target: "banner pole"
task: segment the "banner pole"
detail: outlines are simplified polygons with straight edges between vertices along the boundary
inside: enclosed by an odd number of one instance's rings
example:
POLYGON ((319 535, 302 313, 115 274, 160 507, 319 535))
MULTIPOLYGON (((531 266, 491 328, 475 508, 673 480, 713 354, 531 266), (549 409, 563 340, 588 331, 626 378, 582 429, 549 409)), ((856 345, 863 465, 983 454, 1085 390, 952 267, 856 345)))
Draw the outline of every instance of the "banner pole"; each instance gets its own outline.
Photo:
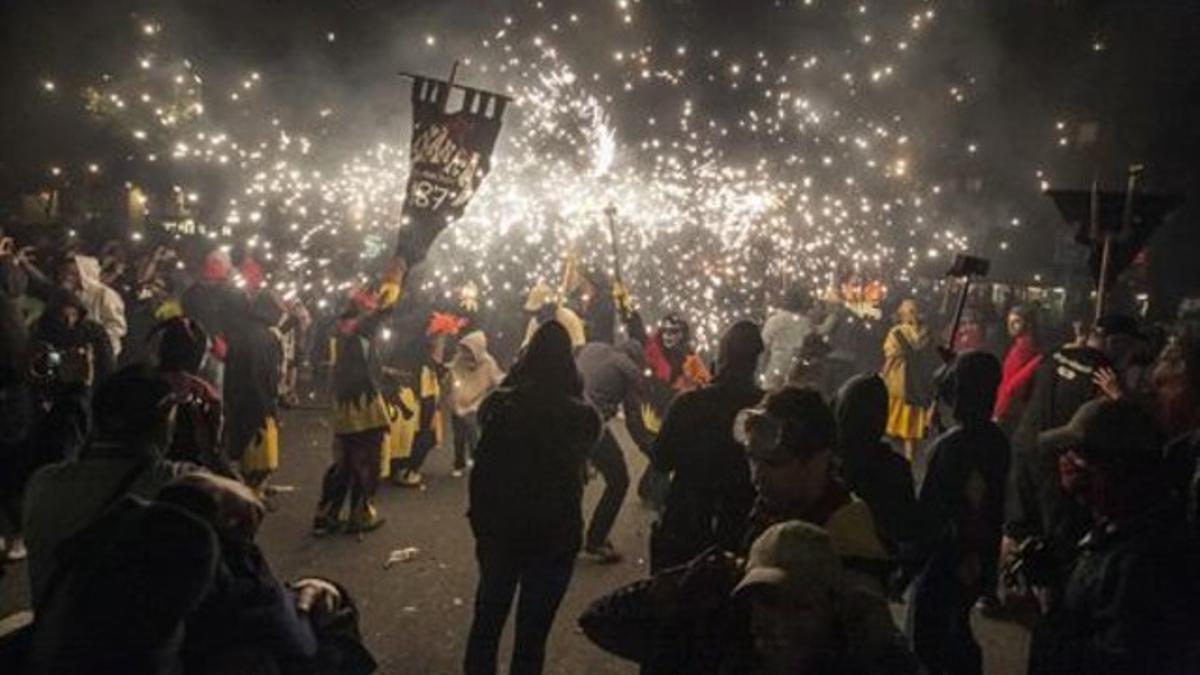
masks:
POLYGON ((617 213, 617 209, 615 205, 611 203, 604 210, 607 220, 610 233, 611 245, 613 258, 614 276, 615 281, 623 287, 624 285, 622 277, 616 218, 617 213))

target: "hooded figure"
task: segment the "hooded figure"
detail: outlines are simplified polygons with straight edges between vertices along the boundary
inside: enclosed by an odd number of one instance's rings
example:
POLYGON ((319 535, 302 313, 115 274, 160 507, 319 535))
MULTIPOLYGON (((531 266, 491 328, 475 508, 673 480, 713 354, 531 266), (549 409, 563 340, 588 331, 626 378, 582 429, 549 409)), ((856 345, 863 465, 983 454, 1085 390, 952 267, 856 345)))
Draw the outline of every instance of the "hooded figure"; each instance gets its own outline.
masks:
POLYGON ((982 673, 982 654, 970 628, 970 612, 977 599, 994 588, 1004 514, 1005 492, 1010 459, 1008 440, 991 418, 1002 370, 997 359, 987 352, 967 352, 957 357, 950 371, 950 381, 947 390, 956 424, 934 442, 919 501, 926 523, 929 560, 916 585, 909 611, 909 628, 916 653, 932 674, 982 673))
POLYGON ((686 562, 712 544, 733 551, 740 545, 755 495, 745 454, 732 432, 734 420, 739 411, 757 404, 764 394, 755 384, 754 375, 763 344, 758 326, 747 320, 732 325, 721 338, 716 374, 711 383, 678 396, 668 409, 662 428, 653 445, 652 459, 655 469, 671 476, 661 519, 655 524, 651 539, 651 570, 656 571, 686 562))
POLYGON ((503 380, 503 374, 494 358, 488 351, 487 336, 481 331, 474 331, 462 337, 459 341, 458 352, 450 363, 449 367, 452 380, 452 389, 450 394, 452 410, 456 416, 464 416, 476 412, 483 399, 503 380))
POLYGON ((487 397, 478 413, 483 432, 477 450, 477 464, 470 475, 468 519, 475 538, 479 576, 463 671, 470 675, 495 674, 501 635, 517 592, 516 631, 509 673, 541 673, 545 656, 545 642, 558 607, 570 581, 583 536, 582 503, 586 459, 599 434, 601 422, 595 410, 582 399, 583 385, 572 358, 572 350, 567 331, 553 320, 540 327, 498 391, 487 397))
POLYGON ((840 461, 840 475, 847 487, 868 505, 876 522, 880 537, 892 555, 904 561, 908 559, 917 540, 920 528, 910 464, 884 438, 888 409, 887 390, 881 378, 873 373, 865 373, 848 380, 838 393, 835 403, 835 414, 838 431, 838 454, 840 461))
POLYGON ((492 356, 487 350, 487 337, 482 331, 473 331, 460 339, 456 354, 449 365, 451 421, 453 430, 455 455, 453 475, 460 476, 467 465, 467 455, 477 442, 478 432, 476 413, 484 398, 499 385, 503 378, 503 373, 492 356))
POLYGON ((56 301, 45 310, 34 325, 33 340, 51 345, 59 355, 60 364, 57 370, 57 377, 60 384, 82 384, 90 387, 102 381, 113 371, 114 361, 111 341, 101 325, 91 319, 81 300, 68 292, 55 295, 56 301))
POLYGON ((78 255, 73 258, 78 270, 79 286, 78 295, 89 316, 103 327, 111 345, 111 350, 114 358, 119 357, 123 338, 127 332, 127 327, 124 301, 116 291, 102 282, 100 276, 101 270, 99 261, 93 257, 78 255))

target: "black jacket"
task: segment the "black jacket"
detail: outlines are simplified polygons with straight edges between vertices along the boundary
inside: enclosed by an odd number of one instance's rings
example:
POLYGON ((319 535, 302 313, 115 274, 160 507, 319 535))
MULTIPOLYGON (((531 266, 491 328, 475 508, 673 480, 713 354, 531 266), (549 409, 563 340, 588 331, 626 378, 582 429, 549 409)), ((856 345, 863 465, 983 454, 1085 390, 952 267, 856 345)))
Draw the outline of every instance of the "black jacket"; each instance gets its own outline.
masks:
MULTIPOLYGON (((92 362, 92 386, 107 378, 114 371, 114 359, 111 342, 103 327, 98 323, 88 318, 86 312, 76 299, 64 296, 61 304, 49 305, 35 324, 33 332, 33 341, 51 344, 59 352, 75 352, 90 347, 92 362), (69 327, 60 319, 60 309, 67 303, 75 305, 81 315, 74 326, 69 327)), ((78 358, 64 353, 64 360, 78 358)))
POLYGON ((1105 355, 1092 347, 1061 347, 1043 360, 1035 375, 1033 392, 1012 440, 1012 457, 1006 501, 1005 534, 1018 540, 1033 536, 1042 536, 1048 539, 1056 556, 1063 560, 1069 560, 1074 545, 1090 526, 1090 515, 1075 502, 1064 495, 1058 483, 1057 457, 1040 449, 1037 434, 1066 424, 1081 405, 1100 394, 1091 379, 1095 370, 1110 364, 1105 355))
MULTIPOLYGON (((973 557, 985 565, 998 555, 1003 523, 1006 482, 1010 460, 1008 441, 999 426, 989 420, 967 426, 957 425, 937 439, 931 451, 929 466, 922 486, 919 503, 925 517, 930 554, 934 561, 951 569, 964 559, 973 557)), ((981 586, 978 590, 983 592, 988 579, 981 578, 976 580, 981 586)))
POLYGON ((504 387, 484 400, 478 415, 482 434, 474 454, 476 465, 470 476, 468 517, 479 548, 488 547, 521 557, 555 558, 576 555, 582 543, 582 499, 587 455, 599 436, 601 421, 595 409, 575 398, 551 398, 528 389, 504 387))
POLYGON ((910 463, 882 439, 886 427, 887 407, 887 388, 876 374, 857 376, 847 382, 838 395, 835 408, 839 437, 838 448, 839 474, 847 488, 867 504, 878 528, 880 538, 893 556, 904 559, 909 556, 920 534, 920 525, 910 463))
POLYGON ((733 423, 739 411, 757 404, 764 394, 751 382, 730 382, 719 377, 712 384, 680 395, 669 408, 661 430, 652 447, 653 468, 672 475, 661 520, 656 530, 651 565, 656 570, 683 563, 710 546, 717 545, 726 550, 736 550, 741 542, 755 495, 744 450, 733 437, 733 423))
POLYGON ((279 364, 282 357, 279 343, 272 335, 265 320, 253 313, 249 299, 243 296, 230 301, 226 308, 227 315, 224 335, 228 345, 225 361, 223 396, 226 419, 226 446, 229 457, 239 460, 264 427, 267 418, 277 414, 277 393, 279 377, 279 364))
POLYGON ((1032 636, 1029 675, 1180 675, 1200 672, 1197 638, 1194 543, 1190 542, 1179 518, 1170 507, 1160 506, 1134 518, 1093 528, 1079 544, 1077 558, 1069 576, 1061 604, 1038 624, 1032 636))

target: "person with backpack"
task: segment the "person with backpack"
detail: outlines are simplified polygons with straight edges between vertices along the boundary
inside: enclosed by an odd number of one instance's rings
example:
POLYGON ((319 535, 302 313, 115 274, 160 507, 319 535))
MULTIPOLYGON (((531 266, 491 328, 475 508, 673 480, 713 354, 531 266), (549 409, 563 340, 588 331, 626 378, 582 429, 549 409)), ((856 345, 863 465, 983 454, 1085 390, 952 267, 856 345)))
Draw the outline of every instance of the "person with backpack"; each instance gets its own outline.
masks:
POLYGON ((905 299, 896 311, 896 324, 889 331, 883 344, 884 362, 881 373, 888 390, 888 404, 887 435, 903 443, 906 455, 915 465, 918 461, 917 452, 920 442, 925 439, 930 423, 929 407, 932 402, 932 388, 931 377, 934 370, 930 357, 933 352, 928 328, 921 323, 917 303, 911 299, 905 299))
POLYGON ((566 591, 583 538, 582 498, 587 457, 600 435, 601 421, 598 412, 583 399, 583 382, 573 360, 569 335, 560 323, 551 320, 540 327, 502 385, 483 402, 478 415, 482 431, 470 477, 468 518, 475 538, 479 578, 464 665, 466 675, 495 675, 500 637, 515 595, 520 593, 516 622, 516 635, 509 673, 516 675, 536 675, 542 672, 546 639, 560 603, 566 591))

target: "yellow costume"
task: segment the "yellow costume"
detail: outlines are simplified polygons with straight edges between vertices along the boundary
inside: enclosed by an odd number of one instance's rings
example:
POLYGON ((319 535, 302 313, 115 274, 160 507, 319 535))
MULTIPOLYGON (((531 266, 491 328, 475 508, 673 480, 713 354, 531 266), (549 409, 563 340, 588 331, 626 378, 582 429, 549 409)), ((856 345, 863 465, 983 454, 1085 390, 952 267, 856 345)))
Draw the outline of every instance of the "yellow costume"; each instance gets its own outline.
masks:
POLYGON ((925 437, 930 418, 930 411, 926 408, 911 405, 908 401, 906 374, 907 358, 912 351, 923 349, 928 345, 928 334, 919 326, 909 323, 901 323, 889 330, 883 346, 885 360, 880 374, 888 390, 888 417, 886 431, 887 435, 905 441, 921 440, 925 437))
POLYGON ((255 435, 246 449, 240 464, 242 471, 249 474, 273 473, 279 466, 278 428, 274 417, 267 416, 264 421, 264 425, 255 435))
POLYGON ((437 401, 441 398, 440 385, 435 371, 427 365, 423 364, 417 390, 410 386, 401 386, 396 395, 405 410, 400 410, 400 406, 390 406, 388 444, 382 460, 383 477, 389 477, 391 472, 391 461, 407 459, 411 454, 414 440, 421 429, 421 418, 422 402, 433 407, 431 423, 437 445, 441 444, 443 432, 443 422, 437 401), (406 417, 405 411, 409 411, 406 417))

